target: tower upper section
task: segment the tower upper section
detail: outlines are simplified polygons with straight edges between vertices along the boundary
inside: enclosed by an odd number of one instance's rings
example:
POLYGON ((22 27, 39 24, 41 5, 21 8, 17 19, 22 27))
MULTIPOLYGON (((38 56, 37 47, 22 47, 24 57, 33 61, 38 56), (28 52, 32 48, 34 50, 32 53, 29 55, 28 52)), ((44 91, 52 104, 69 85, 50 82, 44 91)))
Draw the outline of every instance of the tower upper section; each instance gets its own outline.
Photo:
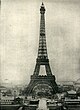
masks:
POLYGON ((39 42, 38 55, 38 59, 48 59, 47 51, 46 42, 45 28, 45 8, 43 2, 40 8, 40 12, 41 16, 40 21, 40 31, 39 42))
POLYGON ((45 8, 43 3, 43 1, 40 9, 40 13, 43 14, 45 13, 45 8))

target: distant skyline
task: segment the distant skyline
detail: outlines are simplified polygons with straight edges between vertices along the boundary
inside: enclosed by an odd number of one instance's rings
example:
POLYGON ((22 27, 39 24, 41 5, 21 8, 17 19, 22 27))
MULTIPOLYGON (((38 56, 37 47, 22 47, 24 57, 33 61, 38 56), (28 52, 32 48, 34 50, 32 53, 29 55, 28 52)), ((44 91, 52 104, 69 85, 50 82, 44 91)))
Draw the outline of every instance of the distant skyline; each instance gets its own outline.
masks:
MULTIPOLYGON (((1 51, 1 78, 2 82, 6 83, 19 84, 28 84, 30 80, 30 75, 32 75, 35 67, 37 55, 38 47, 39 36, 40 20, 40 8, 42 1, 42 0, 2 0, 1 11, 1 36, 0 43, 1 51)), ((74 81, 80 78, 80 1, 78 0, 43 0, 46 9, 45 17, 46 25, 46 32, 47 46, 49 59, 52 72, 55 76, 57 81, 64 81, 68 80, 70 81, 74 81)))

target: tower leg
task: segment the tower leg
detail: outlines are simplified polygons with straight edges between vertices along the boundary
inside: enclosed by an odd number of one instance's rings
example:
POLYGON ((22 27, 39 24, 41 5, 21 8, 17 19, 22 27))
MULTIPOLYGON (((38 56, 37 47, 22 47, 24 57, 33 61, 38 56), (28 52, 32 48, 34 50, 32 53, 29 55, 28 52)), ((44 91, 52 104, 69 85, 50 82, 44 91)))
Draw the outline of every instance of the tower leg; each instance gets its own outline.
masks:
POLYGON ((51 69, 49 64, 47 65, 45 65, 47 75, 52 75, 51 69))
POLYGON ((39 75, 40 67, 39 63, 38 65, 37 63, 35 67, 34 74, 32 75, 39 75))

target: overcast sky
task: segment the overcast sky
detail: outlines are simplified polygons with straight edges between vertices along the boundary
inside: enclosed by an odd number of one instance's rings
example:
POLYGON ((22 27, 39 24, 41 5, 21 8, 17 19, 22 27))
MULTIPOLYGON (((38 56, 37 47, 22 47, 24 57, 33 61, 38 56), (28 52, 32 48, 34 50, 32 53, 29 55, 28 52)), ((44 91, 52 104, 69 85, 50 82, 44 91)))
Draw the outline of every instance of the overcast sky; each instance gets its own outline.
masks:
MULTIPOLYGON (((1 11, 1 37, 0 41, 1 51, 1 78, 3 82, 6 82, 16 84, 27 84, 30 80, 30 75, 32 75, 35 67, 37 54, 38 48, 39 33, 40 19, 40 12, 39 12, 42 0, 2 0, 1 11)), ((46 9, 45 19, 46 17, 46 32, 47 46, 49 59, 52 72, 56 77, 57 82, 58 81, 67 80, 77 80, 80 76, 80 2, 77 0, 44 0, 44 4, 46 9)))

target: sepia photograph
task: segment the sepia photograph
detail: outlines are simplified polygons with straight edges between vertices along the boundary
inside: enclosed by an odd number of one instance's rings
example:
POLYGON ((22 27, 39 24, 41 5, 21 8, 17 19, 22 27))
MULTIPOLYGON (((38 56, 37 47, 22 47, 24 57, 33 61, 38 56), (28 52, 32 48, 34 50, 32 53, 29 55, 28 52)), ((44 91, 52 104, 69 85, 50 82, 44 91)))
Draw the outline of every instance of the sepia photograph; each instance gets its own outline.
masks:
POLYGON ((0 110, 80 110, 80 0, 0 0, 0 22, 1 20, 0 27, 0 81, 0 110))

